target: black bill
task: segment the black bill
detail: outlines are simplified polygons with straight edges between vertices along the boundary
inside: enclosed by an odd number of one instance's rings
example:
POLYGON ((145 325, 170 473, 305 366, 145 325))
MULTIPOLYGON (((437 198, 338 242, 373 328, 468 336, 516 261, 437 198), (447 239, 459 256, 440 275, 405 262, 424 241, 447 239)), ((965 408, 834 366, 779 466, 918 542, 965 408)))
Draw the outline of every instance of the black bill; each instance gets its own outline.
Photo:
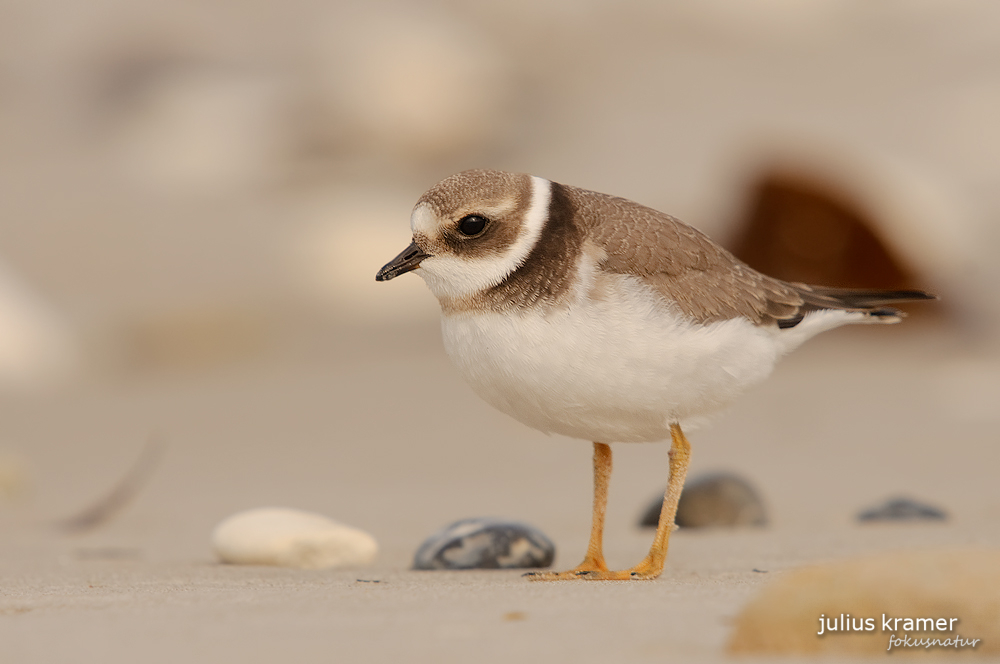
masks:
POLYGON ((422 260, 430 256, 421 250, 414 241, 411 244, 392 260, 380 269, 376 275, 376 281, 386 281, 417 268, 422 260))

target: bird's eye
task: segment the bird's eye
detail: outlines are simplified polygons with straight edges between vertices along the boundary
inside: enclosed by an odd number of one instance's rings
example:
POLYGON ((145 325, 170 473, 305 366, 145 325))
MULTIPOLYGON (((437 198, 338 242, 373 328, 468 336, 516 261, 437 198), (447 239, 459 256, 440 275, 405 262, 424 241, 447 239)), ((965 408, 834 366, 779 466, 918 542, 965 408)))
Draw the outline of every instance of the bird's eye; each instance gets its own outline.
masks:
POLYGON ((458 224, 458 228, 461 233, 466 236, 473 236, 477 235, 483 231, 487 224, 487 219, 477 215, 469 215, 462 218, 458 224))

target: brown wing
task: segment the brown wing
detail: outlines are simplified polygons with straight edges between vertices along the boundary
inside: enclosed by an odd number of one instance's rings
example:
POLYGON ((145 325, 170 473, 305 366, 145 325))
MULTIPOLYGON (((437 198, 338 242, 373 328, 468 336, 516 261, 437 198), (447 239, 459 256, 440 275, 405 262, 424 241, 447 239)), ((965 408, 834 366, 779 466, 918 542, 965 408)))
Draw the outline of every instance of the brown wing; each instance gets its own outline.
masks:
POLYGON ((874 315, 899 315, 899 311, 883 306, 894 301, 934 298, 920 291, 868 291, 829 288, 788 283, 765 275, 751 268, 697 230, 668 215, 625 199, 574 188, 567 187, 590 239, 607 253, 600 267, 607 271, 641 277, 686 315, 698 322, 709 322, 742 316, 758 324, 776 324, 783 328, 795 326, 809 310, 840 309, 866 311, 874 315))

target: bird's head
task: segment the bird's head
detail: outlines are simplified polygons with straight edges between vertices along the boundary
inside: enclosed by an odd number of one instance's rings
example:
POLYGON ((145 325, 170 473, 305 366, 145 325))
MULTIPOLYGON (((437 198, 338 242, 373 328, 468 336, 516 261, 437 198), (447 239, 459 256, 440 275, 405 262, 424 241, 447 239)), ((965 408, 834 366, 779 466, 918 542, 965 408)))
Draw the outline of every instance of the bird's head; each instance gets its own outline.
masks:
POLYGON ((377 272, 376 280, 385 281, 415 269, 438 299, 466 298, 497 285, 524 263, 538 239, 548 214, 550 189, 547 181, 529 175, 475 169, 452 176, 435 185, 419 199, 411 215, 412 244, 377 272))

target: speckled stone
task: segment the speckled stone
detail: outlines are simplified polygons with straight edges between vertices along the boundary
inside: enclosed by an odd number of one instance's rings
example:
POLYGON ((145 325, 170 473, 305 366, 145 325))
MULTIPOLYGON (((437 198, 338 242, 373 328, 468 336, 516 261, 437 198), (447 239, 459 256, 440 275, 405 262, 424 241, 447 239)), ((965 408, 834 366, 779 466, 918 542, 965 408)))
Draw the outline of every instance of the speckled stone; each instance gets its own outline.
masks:
POLYGON ((551 540, 534 527, 521 523, 488 518, 472 518, 456 522, 430 536, 417 551, 414 561, 414 569, 420 570, 463 569, 537 568, 550 566, 554 560, 555 548, 551 540))
MULTIPOLYGON (((689 528, 729 526, 765 526, 767 521, 765 508, 757 493, 748 482, 737 476, 724 473, 717 473, 700 477, 686 485, 680 498, 675 523, 680 527, 689 528)), ((662 494, 650 504, 641 519, 640 526, 656 528, 658 522, 663 499, 662 494)))
POLYGON ((360 566, 373 562, 379 548, 373 537, 364 531, 339 523, 319 514, 284 508, 257 508, 238 513, 222 521, 212 532, 212 548, 222 562, 234 564, 267 565, 305 569, 317 569, 360 566))
POLYGON ((858 514, 857 519, 863 522, 896 521, 918 521, 923 520, 942 521, 947 519, 947 514, 938 508, 903 497, 899 497, 888 500, 881 505, 864 510, 858 514))

